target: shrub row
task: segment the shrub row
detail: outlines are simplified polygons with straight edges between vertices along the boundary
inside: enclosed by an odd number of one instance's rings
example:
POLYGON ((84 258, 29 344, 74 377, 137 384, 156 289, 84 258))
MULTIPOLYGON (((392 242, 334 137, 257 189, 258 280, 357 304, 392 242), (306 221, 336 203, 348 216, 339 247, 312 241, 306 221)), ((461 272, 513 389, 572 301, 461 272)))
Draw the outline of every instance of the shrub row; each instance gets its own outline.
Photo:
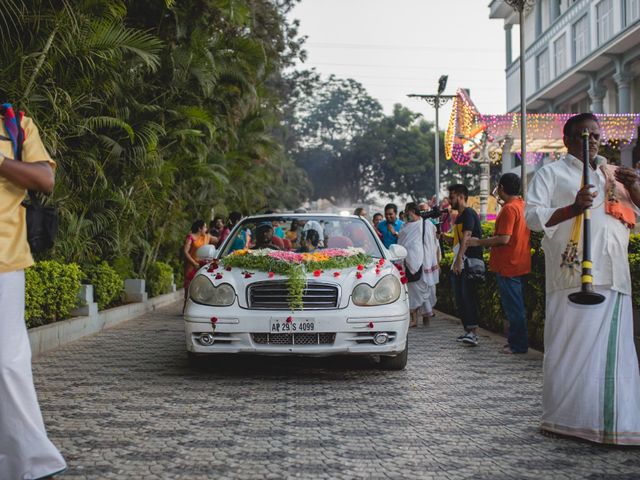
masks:
MULTIPOLYGON (((28 328, 54 322, 68 318, 71 311, 78 306, 78 292, 82 283, 94 285, 94 299, 100 310, 120 304, 123 300, 124 276, 131 279, 134 275, 127 261, 116 262, 117 271, 105 261, 95 265, 81 267, 75 263, 66 264, 50 260, 37 262, 33 267, 26 270, 25 301, 25 318, 28 328)), ((151 266, 147 281, 149 293, 151 297, 170 292, 173 276, 172 268, 164 262, 157 262, 151 266)))
MULTIPOLYGON (((532 272, 528 275, 525 287, 525 304, 527 317, 530 346, 543 351, 543 343, 545 308, 545 264, 544 253, 540 245, 542 234, 535 232, 531 232, 532 272)), ((494 332, 503 333, 505 329, 504 316, 501 309, 497 283, 493 272, 488 272, 485 281, 478 284, 478 292, 480 316, 480 323, 482 327, 494 332)), ((453 292, 450 275, 453 256, 448 250, 443 257, 440 280, 438 287, 438 309, 456 316, 453 292)), ((640 234, 630 236, 629 252, 633 297, 633 304, 640 309, 640 234)), ((491 236, 493 232, 493 222, 486 222, 483 226, 483 236, 491 236)), ((489 254, 485 251, 485 261, 488 265, 489 254)))

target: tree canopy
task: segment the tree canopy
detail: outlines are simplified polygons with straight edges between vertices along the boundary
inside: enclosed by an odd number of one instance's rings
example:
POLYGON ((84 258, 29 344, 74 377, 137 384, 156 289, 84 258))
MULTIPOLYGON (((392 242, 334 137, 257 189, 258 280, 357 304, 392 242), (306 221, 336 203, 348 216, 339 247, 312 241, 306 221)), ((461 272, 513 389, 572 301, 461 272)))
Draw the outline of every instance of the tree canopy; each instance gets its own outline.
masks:
POLYGON ((295 62, 305 59, 304 40, 298 33, 298 23, 287 17, 297 0, 6 0, 0 6, 0 96, 34 119, 57 165, 57 181, 52 199, 61 212, 61 231, 50 258, 84 264, 133 258, 137 272, 143 274, 155 260, 179 262, 177 253, 190 224, 196 219, 236 210, 252 213, 264 209, 293 209, 309 198, 364 201, 377 192, 423 198, 433 194, 433 126, 408 109, 397 105, 392 115, 385 116, 381 106, 355 79, 323 78, 314 71, 294 70, 295 62))
MULTIPOLYGON (((324 79, 313 71, 302 71, 294 74, 298 88, 290 98, 291 106, 285 118, 289 134, 288 153, 307 173, 313 185, 312 199, 327 198, 339 203, 361 203, 369 201, 378 194, 394 197, 407 197, 416 200, 426 200, 435 194, 435 144, 434 125, 402 105, 396 104, 391 115, 384 115, 381 105, 369 95, 361 84, 352 79, 340 79, 334 76, 324 79)), ((440 133, 441 184, 464 182, 473 190, 476 186, 475 165, 463 167, 444 161, 443 132, 440 133)))
POLYGON ((193 220, 229 210, 255 211, 266 206, 292 208, 304 200, 308 185, 306 176, 287 154, 278 131, 290 86, 283 80, 282 71, 304 55, 296 24, 287 21, 286 14, 298 0, 73 0, 6 0, 0 7, 1 63, 0 92, 3 98, 33 117, 59 167, 53 200, 61 211, 61 231, 52 256, 67 261, 94 262, 100 259, 135 258, 140 273, 159 257, 177 257, 178 247, 193 220))

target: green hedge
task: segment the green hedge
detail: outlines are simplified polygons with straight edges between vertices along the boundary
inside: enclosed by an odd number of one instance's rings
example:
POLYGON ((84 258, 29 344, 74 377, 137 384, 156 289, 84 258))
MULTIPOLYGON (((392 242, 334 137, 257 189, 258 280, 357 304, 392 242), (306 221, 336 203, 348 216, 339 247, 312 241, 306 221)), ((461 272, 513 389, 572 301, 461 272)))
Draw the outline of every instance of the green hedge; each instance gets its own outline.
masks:
MULTIPOLYGON (((525 288, 525 303, 528 325, 530 343, 531 347, 542 350, 543 346, 545 306, 545 275, 544 254, 540 245, 542 234, 537 232, 532 232, 531 236, 532 258, 532 271, 527 277, 525 288)), ((504 333, 504 316, 501 309, 497 285, 495 275, 489 271, 484 282, 478 285, 478 292, 480 316, 480 323, 482 327, 495 332, 504 333)), ((450 276, 450 270, 453 259, 452 253, 446 252, 441 265, 441 271, 440 282, 438 286, 438 309, 456 316, 453 291, 450 276)), ((640 308, 640 235, 632 235, 630 239, 629 254, 633 293, 633 302, 636 307, 640 308)), ((493 231, 492 222, 488 222, 483 225, 483 234, 489 236, 493 231)), ((485 252, 485 260, 488 264, 488 252, 485 252)))
POLYGON ((133 279, 138 278, 134 268, 134 263, 132 259, 127 257, 117 257, 112 263, 112 267, 120 277, 123 281, 127 279, 133 279))
POLYGON ((162 262, 154 262, 149 269, 146 280, 147 288, 150 297, 153 297, 170 292, 173 282, 173 269, 169 264, 162 262))
POLYGON ((42 261, 37 263, 32 267, 26 270, 25 301, 26 301, 25 318, 28 327, 34 327, 68 318, 69 312, 77 306, 79 286, 84 275, 78 264, 64 264, 54 261, 42 261))
POLYGON ((98 305, 98 309, 102 310, 115 304, 120 303, 124 287, 124 282, 118 273, 105 261, 95 265, 91 265, 84 268, 85 274, 85 283, 93 285, 94 289, 94 299, 98 305))

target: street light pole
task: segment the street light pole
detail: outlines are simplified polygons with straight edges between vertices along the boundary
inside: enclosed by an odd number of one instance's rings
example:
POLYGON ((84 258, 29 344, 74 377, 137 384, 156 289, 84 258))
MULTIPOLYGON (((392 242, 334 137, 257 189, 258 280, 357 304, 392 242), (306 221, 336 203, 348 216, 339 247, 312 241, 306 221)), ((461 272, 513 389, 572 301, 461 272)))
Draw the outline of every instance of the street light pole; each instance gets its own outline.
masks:
POLYGON ((442 95, 446 87, 448 76, 443 75, 439 78, 437 94, 433 95, 417 94, 409 94, 407 97, 420 98, 426 101, 427 103, 435 108, 435 140, 434 144, 435 148, 435 153, 434 157, 435 161, 435 189, 436 205, 439 205, 440 181, 439 154, 439 128, 438 124, 439 120, 439 108, 455 97, 455 95, 442 95))
POLYGON ((526 145, 526 132, 527 128, 526 109, 526 92, 525 69, 525 39, 524 35, 525 21, 525 10, 532 5, 532 0, 505 0, 506 3, 518 12, 519 16, 520 32, 519 31, 520 55, 519 63, 520 69, 520 102, 521 124, 521 185, 523 198, 526 197, 527 187, 526 145))
POLYGON ((470 142, 474 144, 478 152, 478 153, 474 160, 480 164, 480 193, 479 197, 480 201, 480 219, 484 222, 487 218, 488 209, 489 187, 490 175, 489 138, 486 131, 483 131, 480 143, 473 139, 460 134, 456 137, 470 142))

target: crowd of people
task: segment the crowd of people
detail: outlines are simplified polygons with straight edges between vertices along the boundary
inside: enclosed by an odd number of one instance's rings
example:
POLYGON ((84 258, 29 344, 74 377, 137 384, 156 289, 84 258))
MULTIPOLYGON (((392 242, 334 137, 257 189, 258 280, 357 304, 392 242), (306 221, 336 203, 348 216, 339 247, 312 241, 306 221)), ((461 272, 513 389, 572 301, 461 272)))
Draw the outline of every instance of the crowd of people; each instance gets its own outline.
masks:
MULTIPOLYGON (((530 269, 529 228, 544 233, 546 291, 544 376, 541 431, 571 436, 606 444, 640 445, 640 374, 633 338, 631 284, 628 254, 629 235, 640 212, 640 174, 637 169, 611 165, 599 155, 600 129, 597 116, 587 113, 570 117, 563 128, 563 140, 568 152, 562 159, 543 166, 532 180, 525 202, 520 196, 520 179, 513 173, 501 176, 496 191, 502 206, 497 217, 494 236, 483 238, 478 214, 468 206, 469 191, 464 184, 451 185, 434 222, 435 203, 408 203, 399 215, 396 204, 387 204, 383 213, 375 213, 371 219, 384 246, 403 245, 407 251, 404 267, 408 281, 412 325, 434 314, 442 241, 451 244, 453 252, 452 281, 456 306, 465 332, 457 339, 465 345, 478 346, 479 311, 476 285, 484 277, 483 247, 490 247, 490 269, 496 274, 501 304, 509 324, 509 335, 503 353, 522 354, 528 349, 523 280, 530 269), (578 305, 568 299, 586 280, 603 301, 593 305, 578 305), (581 262, 583 216, 591 218, 591 246, 598 258, 581 262), (591 169, 592 183, 582 185, 582 168, 591 169), (588 138, 588 159, 583 152, 583 139, 588 138), (580 263, 589 273, 581 272, 580 263)), ((49 155, 32 120, 24 116, 20 125, 10 105, 4 104, 0 110, 5 141, 0 147, 0 284, 0 422, 0 478, 50 478, 66 469, 66 462, 47 436, 32 379, 30 346, 25 324, 25 269, 34 264, 27 237, 25 212, 21 205, 27 191, 52 192, 55 164, 49 155)), ((286 231, 275 221, 256 225, 253 231, 247 228, 234 237, 232 248, 295 248, 308 252, 324 246, 323 226, 312 220, 292 223, 286 231)), ((208 226, 202 219, 194 223, 184 242, 185 281, 198 269, 197 249, 206 244, 220 245, 243 216, 233 211, 226 222, 218 216, 208 226)), ((366 218, 366 211, 360 207, 354 214, 366 218)))

